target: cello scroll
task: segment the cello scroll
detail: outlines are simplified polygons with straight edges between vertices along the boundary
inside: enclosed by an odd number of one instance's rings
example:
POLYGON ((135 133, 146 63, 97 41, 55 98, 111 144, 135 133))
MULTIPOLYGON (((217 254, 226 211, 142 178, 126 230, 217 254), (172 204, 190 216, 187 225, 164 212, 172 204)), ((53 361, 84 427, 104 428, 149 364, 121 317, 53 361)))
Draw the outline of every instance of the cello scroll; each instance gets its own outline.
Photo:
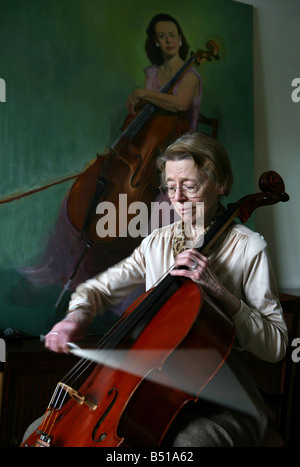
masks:
POLYGON ((213 40, 209 40, 206 44, 207 50, 199 49, 196 53, 192 52, 191 53, 191 57, 194 57, 194 60, 196 64, 200 64, 204 62, 205 61, 212 61, 212 59, 218 60, 220 59, 219 52, 219 48, 217 43, 213 40))
POLYGON ((248 220, 254 210, 260 207, 265 206, 276 204, 279 202, 287 202, 289 199, 289 195, 285 191, 285 186, 283 180, 279 174, 274 171, 269 171, 262 174, 259 180, 259 186, 262 191, 258 193, 246 196, 240 200, 239 213, 237 217, 244 223, 248 220))

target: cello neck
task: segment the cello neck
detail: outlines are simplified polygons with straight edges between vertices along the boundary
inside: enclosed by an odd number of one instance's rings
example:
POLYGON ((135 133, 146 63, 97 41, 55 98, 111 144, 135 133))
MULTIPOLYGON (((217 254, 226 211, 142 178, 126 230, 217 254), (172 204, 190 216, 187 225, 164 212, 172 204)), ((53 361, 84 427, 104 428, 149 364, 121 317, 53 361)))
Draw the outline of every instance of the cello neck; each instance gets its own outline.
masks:
POLYGON ((188 61, 183 64, 183 65, 167 83, 161 88, 160 92, 163 93, 168 93, 180 78, 185 71, 186 71, 193 65, 195 61, 195 57, 193 55, 188 61))

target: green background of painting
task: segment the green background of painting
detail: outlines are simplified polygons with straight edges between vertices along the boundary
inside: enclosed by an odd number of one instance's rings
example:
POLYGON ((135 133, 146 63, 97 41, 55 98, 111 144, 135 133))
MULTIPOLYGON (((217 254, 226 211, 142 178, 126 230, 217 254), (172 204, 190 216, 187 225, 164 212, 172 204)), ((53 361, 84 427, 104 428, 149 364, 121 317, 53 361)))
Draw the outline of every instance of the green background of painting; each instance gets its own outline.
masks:
MULTIPOLYGON (((198 68, 203 80, 202 114, 219 118, 219 139, 229 151, 235 178, 235 185, 229 200, 234 200, 254 190, 253 118, 252 7, 227 0, 188 0, 184 5, 178 0, 145 0, 141 2, 124 0, 0 0, 0 77, 6 81, 6 102, 0 104, 0 199, 36 188, 81 171, 95 156, 113 143, 120 133, 119 129, 126 115, 125 101, 129 93, 144 82, 143 68, 149 64, 144 49, 146 26, 153 15, 162 12, 171 14, 179 20, 192 50, 202 49, 210 38, 216 40, 220 48, 220 60, 203 64, 198 68)), ((41 287, 36 290, 25 289, 18 268, 35 265, 43 252, 53 230, 61 202, 72 182, 68 182, 19 200, 0 205, 0 331, 9 326, 15 326, 23 333, 36 335, 43 331, 45 320, 51 312, 59 291, 56 287, 41 287)))

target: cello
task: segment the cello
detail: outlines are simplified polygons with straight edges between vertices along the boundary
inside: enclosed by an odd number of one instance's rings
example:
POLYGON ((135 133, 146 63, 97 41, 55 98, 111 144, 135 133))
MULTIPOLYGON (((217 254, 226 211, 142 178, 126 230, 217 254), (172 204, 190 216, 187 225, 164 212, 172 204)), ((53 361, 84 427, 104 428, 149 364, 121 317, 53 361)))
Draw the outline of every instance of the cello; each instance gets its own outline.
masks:
MULTIPOLYGON (((226 361, 232 347, 235 335, 232 319, 209 297, 199 285, 189 279, 179 279, 167 274, 156 287, 145 293, 130 306, 123 316, 101 341, 97 351, 105 355, 106 363, 91 365, 91 361, 81 360, 57 386, 39 429, 24 442, 23 446, 48 447, 53 446, 118 447, 159 446, 174 418, 187 403, 197 401, 203 390, 226 361), (110 359, 116 349, 122 357, 117 369, 110 359), (75 382, 86 370, 88 374, 78 391, 74 386, 75 382)), ((281 178, 275 171, 263 173, 259 182, 261 192, 245 196, 235 203, 230 204, 205 235, 202 246, 197 250, 206 254, 236 217, 244 224, 256 208, 290 200, 281 178)))

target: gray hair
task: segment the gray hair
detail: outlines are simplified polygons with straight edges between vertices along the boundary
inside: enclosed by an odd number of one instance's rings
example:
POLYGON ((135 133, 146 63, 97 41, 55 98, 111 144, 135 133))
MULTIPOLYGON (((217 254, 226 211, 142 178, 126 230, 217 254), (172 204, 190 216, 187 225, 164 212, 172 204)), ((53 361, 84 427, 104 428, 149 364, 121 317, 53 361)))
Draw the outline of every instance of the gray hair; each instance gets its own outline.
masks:
POLYGON ((211 180, 224 186, 224 195, 228 196, 232 187, 233 179, 233 175, 229 157, 227 152, 223 146, 214 138, 206 134, 194 131, 192 131, 183 135, 165 149, 160 155, 157 160, 157 166, 161 173, 162 181, 165 184, 165 166, 167 161, 174 161, 186 159, 193 159, 200 170, 204 170, 211 180))

